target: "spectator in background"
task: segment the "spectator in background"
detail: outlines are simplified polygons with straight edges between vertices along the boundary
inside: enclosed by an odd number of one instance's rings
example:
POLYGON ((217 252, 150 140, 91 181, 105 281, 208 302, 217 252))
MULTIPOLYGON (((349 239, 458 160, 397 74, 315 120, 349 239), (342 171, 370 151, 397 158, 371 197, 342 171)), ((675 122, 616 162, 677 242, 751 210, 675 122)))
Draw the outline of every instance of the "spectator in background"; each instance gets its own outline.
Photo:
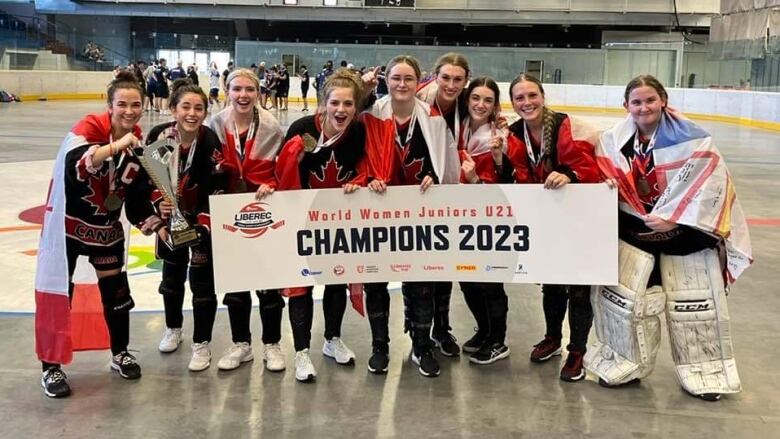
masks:
POLYGON ((158 60, 153 60, 150 66, 148 66, 144 72, 144 77, 146 81, 146 102, 149 108, 144 111, 159 111, 159 107, 156 106, 156 99, 155 101, 157 87, 156 78, 154 73, 156 69, 158 60))
POLYGON ((234 70, 234 63, 235 62, 232 61, 228 62, 227 69, 222 72, 222 83, 223 87, 222 87, 226 94, 227 94, 228 91, 227 86, 227 78, 230 73, 234 70))
POLYGON ((217 66, 216 62, 212 61, 209 68, 209 107, 213 104, 220 105, 219 95, 220 83, 220 73, 217 66))
POLYGON ((187 77, 191 80, 194 85, 198 86, 199 84, 199 79, 197 71, 197 67, 195 64, 191 64, 193 65, 188 66, 187 73, 187 77))
POLYGON ((288 110, 288 98, 290 81, 289 74, 285 64, 281 64, 279 70, 278 78, 277 95, 278 105, 281 110, 286 111, 288 110))
POLYGON ((381 66, 379 74, 377 76, 377 83, 376 92, 377 98, 382 98, 388 94, 388 89, 386 79, 386 66, 381 66))
POLYGON ((301 65, 299 71, 297 75, 301 82, 301 92, 303 103, 303 107, 302 111, 307 112, 308 110, 307 96, 309 87, 310 79, 309 73, 306 65, 301 65))
POLYGON ((158 111, 163 115, 167 113, 167 100, 169 96, 169 89, 167 81, 169 77, 169 70, 167 67, 167 62, 164 58, 160 58, 159 62, 154 71, 156 85, 155 100, 155 105, 158 111))
POLYGON ((187 75, 187 73, 183 67, 183 60, 177 60, 177 65, 175 68, 171 69, 168 75, 168 81, 172 82, 178 79, 185 78, 187 75))
POLYGON ((265 109, 269 92, 267 85, 266 77, 267 73, 265 61, 261 61, 258 67, 257 75, 260 82, 260 105, 265 109))

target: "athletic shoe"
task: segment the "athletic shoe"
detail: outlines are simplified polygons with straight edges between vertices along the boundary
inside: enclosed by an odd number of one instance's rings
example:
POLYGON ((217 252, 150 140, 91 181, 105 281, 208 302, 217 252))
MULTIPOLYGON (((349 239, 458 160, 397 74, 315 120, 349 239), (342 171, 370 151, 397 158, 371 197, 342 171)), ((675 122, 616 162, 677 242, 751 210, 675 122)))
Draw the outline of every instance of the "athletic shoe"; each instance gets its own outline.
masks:
POLYGON ((59 398, 69 396, 71 392, 71 389, 68 383, 66 375, 59 366, 54 366, 47 369, 42 375, 41 384, 44 390, 45 395, 52 398, 59 398))
POLYGON ((200 343, 194 343, 191 345, 192 353, 192 357, 188 366, 188 370, 196 372, 206 370, 210 365, 211 357, 211 353, 208 341, 200 343))
POLYGON ((386 373, 388 369, 389 361, 388 351, 389 349, 387 345, 377 347, 372 348, 372 354, 368 362, 368 368, 369 372, 376 374, 382 374, 386 373))
POLYGON ((457 343, 457 339, 449 332, 444 333, 439 335, 435 334, 431 335, 431 339, 442 354, 449 357, 454 357, 459 355, 461 349, 457 343))
POLYGON ((331 358, 334 358, 337 363, 343 365, 349 365, 354 364, 355 358, 355 354, 345 344, 341 338, 337 337, 333 337, 333 338, 324 342, 322 350, 323 354, 331 358))
POLYGON ((233 370, 239 367, 243 363, 248 362, 253 360, 253 353, 251 345, 246 342, 239 342, 233 344, 231 347, 227 349, 218 363, 218 368, 221 370, 233 370))
POLYGON ((491 364, 499 360, 506 358, 510 355, 510 349, 503 343, 486 343, 480 349, 469 356, 469 361, 477 364, 484 365, 491 364))
POLYGON ((583 357, 584 353, 575 351, 570 351, 568 355, 565 363, 560 372, 560 379, 569 382, 575 382, 584 379, 586 374, 583 365, 583 357))
POLYGON ((411 361, 418 366, 418 370, 420 374, 426 377, 437 377, 440 373, 440 367, 431 350, 427 350, 418 355, 414 352, 412 352, 411 361))
POLYGON ((560 339, 555 339, 546 335, 543 340, 536 344, 530 355, 530 360, 533 362, 540 363, 549 360, 552 356, 561 355, 561 346, 560 339))
POLYGON ((486 334, 483 333, 477 328, 475 334, 467 341, 462 345, 463 352, 470 353, 474 353, 480 350, 487 341, 486 334))
POLYGON ((270 371, 277 372, 285 370, 286 366, 285 363, 285 359, 280 346, 278 342, 271 344, 264 344, 263 351, 263 359, 266 369, 270 371))
POLYGON ((121 377, 130 380, 140 379, 141 375, 141 368, 137 363, 135 357, 126 351, 123 351, 112 357, 111 366, 112 369, 117 371, 121 377))
POLYGON ((314 380, 317 374, 316 370, 311 360, 309 353, 309 349, 304 349, 304 350, 296 352, 295 357, 296 379, 301 382, 309 382, 314 380))
POLYGON ((164 335, 159 344, 158 348, 160 352, 165 353, 170 353, 176 351, 182 342, 182 328, 166 328, 164 335))
POLYGON ((638 384, 642 381, 638 378, 636 378, 624 383, 613 384, 609 383, 605 380, 603 378, 599 378, 599 385, 606 388, 618 388, 638 384))

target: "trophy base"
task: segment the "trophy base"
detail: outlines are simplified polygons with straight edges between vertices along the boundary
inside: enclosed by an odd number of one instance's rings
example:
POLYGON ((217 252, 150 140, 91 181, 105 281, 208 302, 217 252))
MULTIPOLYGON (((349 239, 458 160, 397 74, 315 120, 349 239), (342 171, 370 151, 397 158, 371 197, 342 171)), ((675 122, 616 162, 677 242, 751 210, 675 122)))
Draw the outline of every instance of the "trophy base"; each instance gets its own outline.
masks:
POLYGON ((194 228, 188 228, 183 230, 170 232, 168 241, 166 243, 172 250, 184 247, 188 247, 196 244, 201 240, 197 232, 194 228))

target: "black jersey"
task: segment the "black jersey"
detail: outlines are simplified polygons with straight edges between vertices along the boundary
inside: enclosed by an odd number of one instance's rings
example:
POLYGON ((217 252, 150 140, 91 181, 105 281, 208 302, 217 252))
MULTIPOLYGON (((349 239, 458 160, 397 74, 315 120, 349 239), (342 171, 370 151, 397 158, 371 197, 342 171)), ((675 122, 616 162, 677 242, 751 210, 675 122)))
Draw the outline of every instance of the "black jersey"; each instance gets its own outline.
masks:
POLYGON ((400 161, 400 166, 398 168, 398 173, 393 180, 393 184, 404 185, 420 185, 425 176, 431 175, 436 183, 440 182, 434 171, 431 160, 428 146, 419 124, 415 124, 413 134, 407 143, 406 140, 411 122, 408 121, 402 125, 395 122, 398 138, 404 144, 400 145, 396 141, 396 159, 400 161))

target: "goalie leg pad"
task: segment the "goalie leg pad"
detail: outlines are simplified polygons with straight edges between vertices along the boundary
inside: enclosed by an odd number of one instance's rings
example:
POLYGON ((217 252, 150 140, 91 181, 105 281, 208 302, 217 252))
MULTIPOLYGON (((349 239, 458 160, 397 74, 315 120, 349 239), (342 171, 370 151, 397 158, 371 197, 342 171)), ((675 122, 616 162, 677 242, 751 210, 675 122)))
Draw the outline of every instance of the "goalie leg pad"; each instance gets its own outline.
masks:
POLYGON ((591 303, 593 308, 596 337, 587 350, 584 360, 585 368, 612 385, 623 384, 648 375, 652 372, 660 343, 660 320, 658 316, 664 310, 665 296, 659 287, 645 288, 656 260, 652 255, 621 241, 619 251, 620 273, 618 286, 593 286, 591 296, 591 303))
POLYGON ((735 393, 741 391, 741 384, 734 358, 725 288, 719 259, 714 249, 709 249, 683 256, 661 255, 662 282, 667 295, 667 318, 672 354, 678 379, 685 390, 696 395, 708 393, 735 393))

